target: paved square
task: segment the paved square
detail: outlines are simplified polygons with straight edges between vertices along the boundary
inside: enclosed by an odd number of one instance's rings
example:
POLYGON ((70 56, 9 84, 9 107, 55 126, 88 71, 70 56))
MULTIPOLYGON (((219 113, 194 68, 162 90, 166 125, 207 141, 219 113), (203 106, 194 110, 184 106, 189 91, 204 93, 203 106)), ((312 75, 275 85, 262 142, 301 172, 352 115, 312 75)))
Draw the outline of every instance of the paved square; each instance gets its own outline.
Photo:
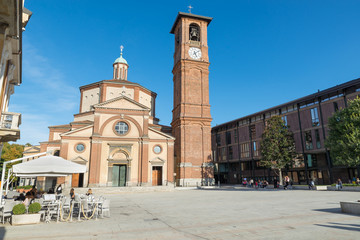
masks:
POLYGON ((68 223, 56 223, 21 226, 11 226, 7 224, 1 227, 0 238, 9 239, 125 239, 280 239, 358 239, 360 231, 360 217, 341 213, 338 201, 352 201, 360 199, 360 194, 355 192, 286 190, 214 189, 207 190, 178 190, 171 192, 153 192, 110 194, 105 196, 111 200, 111 217, 102 219, 68 223))

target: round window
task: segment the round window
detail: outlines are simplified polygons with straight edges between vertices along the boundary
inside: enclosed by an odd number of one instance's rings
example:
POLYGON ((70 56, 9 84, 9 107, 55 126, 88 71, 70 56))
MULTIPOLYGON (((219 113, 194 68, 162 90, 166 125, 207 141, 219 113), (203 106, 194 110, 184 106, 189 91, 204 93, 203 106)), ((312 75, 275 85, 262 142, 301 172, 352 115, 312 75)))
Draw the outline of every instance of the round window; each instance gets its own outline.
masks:
POLYGON ((128 132, 129 128, 128 124, 124 122, 119 122, 118 123, 117 122, 115 126, 115 130, 119 135, 123 135, 126 134, 128 132))
POLYGON ((158 154, 162 151, 162 148, 158 145, 154 147, 154 151, 157 155, 158 154))
POLYGON ((76 146, 76 150, 79 152, 83 152, 85 149, 85 148, 84 144, 77 144, 76 146))

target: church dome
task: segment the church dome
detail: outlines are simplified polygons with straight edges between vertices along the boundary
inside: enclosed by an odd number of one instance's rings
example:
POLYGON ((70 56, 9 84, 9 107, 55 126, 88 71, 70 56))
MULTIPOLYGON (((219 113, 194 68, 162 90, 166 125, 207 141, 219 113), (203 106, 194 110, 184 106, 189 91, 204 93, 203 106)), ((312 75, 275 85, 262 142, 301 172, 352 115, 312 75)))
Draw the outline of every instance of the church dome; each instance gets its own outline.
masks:
POLYGON ((127 61, 122 57, 122 52, 120 57, 116 59, 114 63, 123 63, 128 65, 127 61))

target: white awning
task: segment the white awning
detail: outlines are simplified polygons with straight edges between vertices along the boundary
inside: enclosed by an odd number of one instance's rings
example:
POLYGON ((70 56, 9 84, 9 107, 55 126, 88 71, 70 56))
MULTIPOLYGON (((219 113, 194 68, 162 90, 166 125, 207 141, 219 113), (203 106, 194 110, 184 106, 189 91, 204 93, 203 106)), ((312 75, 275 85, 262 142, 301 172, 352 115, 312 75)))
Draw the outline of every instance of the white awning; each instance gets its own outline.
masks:
POLYGON ((66 176, 75 173, 86 173, 86 166, 72 162, 56 156, 49 155, 42 157, 24 163, 18 164, 12 166, 12 172, 17 176, 24 177, 47 176, 52 176, 56 177, 61 176, 66 176))

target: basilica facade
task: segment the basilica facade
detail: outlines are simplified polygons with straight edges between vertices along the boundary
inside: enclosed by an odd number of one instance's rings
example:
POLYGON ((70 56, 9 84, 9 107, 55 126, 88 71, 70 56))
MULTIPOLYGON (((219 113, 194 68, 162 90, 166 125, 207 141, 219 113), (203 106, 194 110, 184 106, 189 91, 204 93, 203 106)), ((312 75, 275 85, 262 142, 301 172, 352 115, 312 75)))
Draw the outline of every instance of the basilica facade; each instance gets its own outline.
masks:
POLYGON ((74 174, 69 178, 57 182, 65 181, 73 187, 98 186, 137 186, 166 185, 191 186, 210 185, 214 184, 213 166, 211 152, 211 120, 209 97, 209 61, 207 39, 207 28, 213 18, 179 12, 170 32, 175 38, 173 77, 174 88, 173 115, 171 126, 159 125, 155 113, 156 93, 136 83, 127 80, 129 65, 122 55, 113 63, 113 79, 93 83, 80 87, 81 96, 79 113, 74 115, 74 121, 68 124, 49 127, 50 132, 48 141, 41 143, 41 152, 49 151, 66 159, 87 166, 88 170, 86 174, 74 174))
POLYGON ((70 178, 62 179, 73 187, 98 186, 144 186, 173 184, 174 162, 174 139, 171 135, 171 127, 158 125, 159 120, 155 115, 155 103, 157 94, 137 83, 128 81, 127 78, 129 65, 121 54, 113 64, 113 79, 96 82, 80 87, 81 96, 79 113, 74 114, 74 121, 68 124, 49 127, 50 131, 48 142, 41 142, 41 151, 49 151, 66 159, 86 166, 88 170, 86 174, 73 174, 70 178))

